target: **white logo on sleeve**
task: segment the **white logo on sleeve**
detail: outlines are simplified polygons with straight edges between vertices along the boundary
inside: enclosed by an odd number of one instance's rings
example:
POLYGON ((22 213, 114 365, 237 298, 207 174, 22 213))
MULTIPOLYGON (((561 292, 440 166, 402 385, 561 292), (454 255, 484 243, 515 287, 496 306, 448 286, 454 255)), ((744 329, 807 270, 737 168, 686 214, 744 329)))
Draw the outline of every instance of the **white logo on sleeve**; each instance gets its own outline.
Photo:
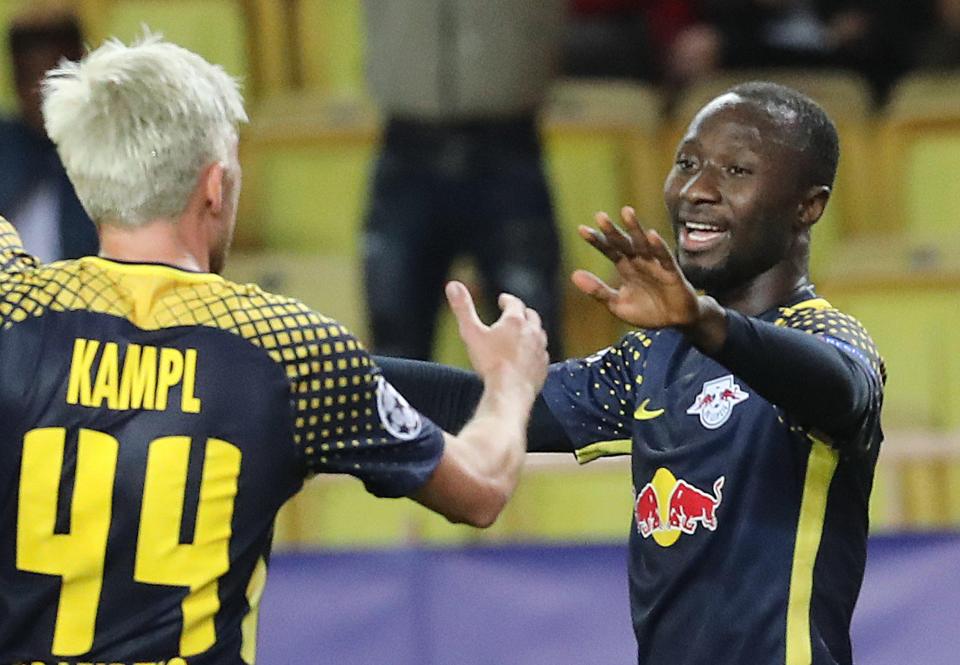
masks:
POLYGON ((388 433, 397 439, 404 440, 412 439, 419 435, 422 428, 422 417, 383 376, 377 376, 377 386, 376 391, 378 412, 381 422, 388 433))
POLYGON ((720 378, 705 382, 700 393, 695 399, 693 404, 687 409, 686 413, 692 415, 699 415, 700 422, 706 429, 717 429, 727 422, 735 405, 746 400, 750 395, 742 390, 735 382, 732 374, 720 378))

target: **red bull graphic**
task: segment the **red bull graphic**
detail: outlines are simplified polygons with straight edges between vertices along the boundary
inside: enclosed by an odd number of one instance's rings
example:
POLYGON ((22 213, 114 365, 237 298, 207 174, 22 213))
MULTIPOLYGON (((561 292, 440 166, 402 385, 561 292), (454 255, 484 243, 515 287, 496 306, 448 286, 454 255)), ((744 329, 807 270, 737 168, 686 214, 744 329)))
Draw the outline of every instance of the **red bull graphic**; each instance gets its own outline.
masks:
POLYGON ((656 542, 664 547, 672 545, 682 534, 693 535, 701 525, 709 531, 715 531, 718 525, 717 510, 722 501, 722 489, 726 478, 721 475, 713 484, 713 495, 682 479, 677 479, 667 468, 659 468, 652 479, 638 492, 635 501, 635 517, 638 531, 643 538, 653 537, 656 542))
POLYGON ((651 483, 647 483, 638 495, 635 504, 635 516, 638 529, 643 537, 647 538, 655 531, 660 529, 661 525, 659 502, 656 492, 651 483))
POLYGON ((715 510, 720 505, 722 498, 721 490, 724 482, 724 477, 720 476, 714 483, 714 493, 715 497, 691 485, 683 480, 678 480, 671 494, 669 502, 669 523, 672 528, 678 528, 685 533, 694 534, 699 523, 712 532, 716 530, 717 522, 715 510))
POLYGON ((728 375, 705 382, 700 393, 696 397, 692 405, 687 409, 686 413, 692 415, 698 415, 701 423, 706 429, 716 429, 722 426, 730 417, 736 405, 748 399, 749 394, 745 392, 735 383, 733 375, 728 375))

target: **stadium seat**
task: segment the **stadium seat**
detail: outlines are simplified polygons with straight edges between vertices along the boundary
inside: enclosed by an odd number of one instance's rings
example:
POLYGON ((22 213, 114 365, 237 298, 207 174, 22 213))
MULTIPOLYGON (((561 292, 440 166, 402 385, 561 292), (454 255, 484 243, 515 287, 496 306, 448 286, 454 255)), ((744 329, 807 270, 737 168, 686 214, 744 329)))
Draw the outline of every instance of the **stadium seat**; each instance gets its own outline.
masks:
POLYGON ((638 83, 600 80, 567 80, 556 84, 543 116, 547 167, 564 257, 563 278, 566 285, 564 338, 566 355, 586 355, 614 341, 623 329, 605 309, 593 303, 570 285, 567 277, 574 268, 585 268, 607 278, 613 273, 608 262, 577 235, 576 229, 579 224, 593 225, 594 212, 605 210, 618 220, 621 205, 634 205, 643 223, 665 232, 666 218, 662 197, 662 184, 666 171, 661 168, 659 136, 662 99, 655 89, 638 83))
POLYGON ((955 352, 953 341, 960 326, 957 296, 960 291, 960 243, 942 245, 940 254, 932 254, 895 236, 883 242, 876 240, 846 245, 844 266, 821 284, 820 292, 838 308, 858 318, 870 332, 886 362, 888 376, 882 417, 886 440, 881 449, 871 505, 871 522, 873 530, 946 528, 960 526, 960 355, 955 352))
POLYGON ((912 74, 896 85, 883 112, 879 135, 884 181, 882 189, 889 228, 903 230, 908 238, 922 242, 935 249, 944 237, 960 235, 957 222, 960 217, 960 190, 957 186, 956 174, 960 168, 960 72, 945 74, 912 74))
POLYGON ((359 0, 300 0, 294 4, 293 15, 297 61, 300 68, 298 86, 307 91, 335 97, 362 97, 366 92, 364 65, 364 30, 362 4, 359 0))
POLYGON ((0 42, 0 112, 6 114, 16 112, 16 99, 12 75, 12 64, 10 60, 8 35, 7 30, 12 18, 25 10, 35 8, 39 3, 28 0, 0 0, 0 22, 4 27, 0 42))
POLYGON ((960 309, 957 305, 957 295, 960 291, 960 273, 947 273, 914 271, 899 273, 877 273, 824 282, 821 291, 834 305, 858 318, 872 335, 886 361, 889 379, 884 402, 884 420, 887 427, 906 429, 929 429, 944 432, 960 429, 960 364, 949 341, 960 326, 960 309))
POLYGON ((876 194, 875 171, 865 167, 875 161, 871 152, 872 118, 872 101, 869 85, 861 78, 845 71, 774 69, 733 71, 694 85, 681 95, 674 106, 665 136, 665 167, 671 165, 675 150, 690 120, 705 103, 733 85, 750 80, 765 80, 784 84, 808 95, 822 105, 837 125, 841 144, 841 158, 833 195, 824 217, 814 229, 814 250, 811 257, 811 269, 815 277, 840 256, 840 243, 844 237, 875 231, 875 221, 879 211, 876 194))
POLYGON ((98 45, 108 37, 115 37, 127 43, 142 34, 144 27, 163 34, 165 38, 193 51, 214 63, 221 65, 231 75, 241 77, 248 85, 255 84, 252 54, 261 51, 254 43, 253 27, 250 3, 243 0, 79 0, 76 4, 83 20, 87 40, 93 45, 98 45))
POLYGON ((239 231, 253 234, 242 239, 249 244, 261 244, 272 249, 282 249, 356 257, 367 192, 367 182, 377 134, 377 120, 372 110, 360 102, 335 102, 327 98, 304 95, 270 98, 252 108, 252 121, 241 142, 242 159, 245 171, 239 231))

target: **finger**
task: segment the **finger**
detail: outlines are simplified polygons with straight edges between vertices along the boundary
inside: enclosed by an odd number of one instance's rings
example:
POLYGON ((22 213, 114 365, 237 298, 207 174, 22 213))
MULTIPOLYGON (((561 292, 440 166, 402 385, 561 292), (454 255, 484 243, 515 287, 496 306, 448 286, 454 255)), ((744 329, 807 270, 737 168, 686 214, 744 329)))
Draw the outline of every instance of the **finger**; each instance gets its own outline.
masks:
POLYGON ((537 311, 529 307, 527 307, 525 311, 526 320, 531 324, 538 328, 542 328, 542 319, 537 311))
POLYGON ((451 309, 457 321, 461 336, 465 337, 473 331, 482 329, 484 325, 477 313, 471 294, 464 284, 458 281, 449 281, 445 288, 445 293, 451 309))
POLYGON ((653 255, 661 265, 665 269, 677 272, 681 272, 677 264, 675 256, 665 241, 656 230, 651 230, 644 233, 647 239, 653 255))
POLYGON ((618 262, 623 255, 609 244, 604 234, 597 230, 583 225, 579 225, 577 230, 579 235, 592 246, 603 254, 609 260, 614 263, 618 262))
POLYGON ((571 279, 575 286, 583 292, 601 302, 607 303, 616 298, 618 294, 616 290, 607 285, 604 281, 589 271, 583 270, 577 270, 571 275, 571 279))
POLYGON ((624 206, 621 210, 621 217, 625 229, 633 244, 636 254, 644 258, 651 258, 653 253, 644 231, 637 218, 635 210, 630 206, 624 206))
POLYGON ((609 244, 624 256, 631 257, 635 255, 635 250, 631 238, 627 235, 617 226, 612 221, 606 213, 596 213, 595 218, 598 226, 605 236, 609 244))
POLYGON ((525 321, 525 313, 526 307, 522 300, 512 294, 506 293, 501 293, 498 298, 498 303, 502 312, 501 319, 508 317, 518 318, 525 321))

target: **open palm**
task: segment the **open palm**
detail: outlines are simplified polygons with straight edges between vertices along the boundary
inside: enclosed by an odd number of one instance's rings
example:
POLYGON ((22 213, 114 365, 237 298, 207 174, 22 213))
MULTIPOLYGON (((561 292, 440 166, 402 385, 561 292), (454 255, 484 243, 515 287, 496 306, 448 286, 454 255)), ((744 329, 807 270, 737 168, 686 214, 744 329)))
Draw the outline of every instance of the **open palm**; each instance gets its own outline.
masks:
POLYGON ((616 226, 605 213, 597 213, 596 218, 598 229, 582 226, 578 230, 582 238, 605 255, 615 266, 621 278, 621 286, 615 290, 597 276, 585 270, 576 270, 571 279, 579 289, 605 304, 614 315, 633 326, 651 329, 691 324, 698 317, 697 293, 683 275, 673 255, 664 241, 656 231, 641 229, 632 208, 626 207, 621 210, 623 230, 616 226))

